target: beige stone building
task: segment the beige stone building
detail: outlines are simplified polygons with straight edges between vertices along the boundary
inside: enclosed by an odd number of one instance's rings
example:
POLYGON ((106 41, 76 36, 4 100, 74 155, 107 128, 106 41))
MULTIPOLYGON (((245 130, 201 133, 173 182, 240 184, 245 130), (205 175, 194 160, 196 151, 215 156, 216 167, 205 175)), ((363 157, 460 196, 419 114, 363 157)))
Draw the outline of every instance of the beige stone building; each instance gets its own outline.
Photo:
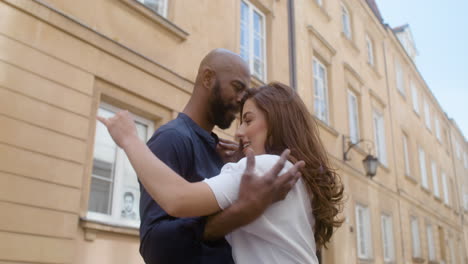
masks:
MULTIPOLYGON (((137 126, 142 139, 149 138, 154 130, 177 115, 189 98, 199 62, 209 50, 220 47, 238 52, 249 62, 254 86, 275 80, 293 84, 320 125, 320 133, 335 167, 339 170, 346 187, 347 201, 343 213, 346 222, 337 231, 328 249, 322 252, 322 263, 468 263, 468 144, 455 122, 446 115, 413 62, 417 51, 408 25, 392 28, 384 23, 373 0, 249 0, 213 1, 165 0, 1 0, 0 5, 0 201, 0 263, 144 263, 138 252, 138 206, 139 194, 136 176, 122 151, 115 146, 102 126, 96 122, 96 114, 110 115, 119 109, 128 109, 137 115, 137 126), (368 153, 378 156, 380 163, 375 178, 367 177, 361 162, 368 153), (350 143, 358 143, 345 155, 350 143)), ((229 130, 216 132, 223 137, 232 137, 236 123, 229 130)))

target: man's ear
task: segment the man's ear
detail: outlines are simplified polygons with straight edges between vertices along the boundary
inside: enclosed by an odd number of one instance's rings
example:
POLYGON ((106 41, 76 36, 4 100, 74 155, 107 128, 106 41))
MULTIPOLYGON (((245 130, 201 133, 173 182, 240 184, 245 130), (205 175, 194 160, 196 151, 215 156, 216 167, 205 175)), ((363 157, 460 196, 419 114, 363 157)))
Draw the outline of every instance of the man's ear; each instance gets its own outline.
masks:
POLYGON ((212 86, 213 87, 215 80, 215 72, 210 68, 208 67, 203 70, 202 81, 204 88, 211 90, 212 86))

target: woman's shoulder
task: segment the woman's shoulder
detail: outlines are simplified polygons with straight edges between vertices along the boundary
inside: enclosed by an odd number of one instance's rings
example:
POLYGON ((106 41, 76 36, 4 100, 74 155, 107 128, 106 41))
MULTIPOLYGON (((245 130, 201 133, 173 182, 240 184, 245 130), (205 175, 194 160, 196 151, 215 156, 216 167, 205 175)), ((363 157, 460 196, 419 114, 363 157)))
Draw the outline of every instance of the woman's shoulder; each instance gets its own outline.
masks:
MULTIPOLYGON (((269 170, 279 161, 280 157, 279 155, 267 154, 263 154, 261 155, 256 155, 255 158, 255 170, 258 172, 266 172, 269 170)), ((236 163, 230 163, 238 169, 242 169, 242 170, 246 168, 247 158, 245 157, 238 162, 236 163)), ((285 165, 282 172, 281 173, 285 172, 287 170, 293 166, 293 165, 290 161, 286 161, 285 165)), ((227 163, 225 166, 228 165, 227 163)))

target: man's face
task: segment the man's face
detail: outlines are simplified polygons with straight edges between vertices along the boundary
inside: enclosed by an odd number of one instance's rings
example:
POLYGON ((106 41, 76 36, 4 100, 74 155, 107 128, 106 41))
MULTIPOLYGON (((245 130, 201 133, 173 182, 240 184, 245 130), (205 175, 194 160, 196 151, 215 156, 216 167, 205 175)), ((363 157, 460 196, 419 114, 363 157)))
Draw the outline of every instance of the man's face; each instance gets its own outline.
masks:
POLYGON ((223 129, 229 128, 231 124, 235 119, 240 110, 242 99, 250 82, 250 75, 248 71, 237 70, 229 74, 227 78, 217 78, 214 85, 210 98, 210 113, 212 122, 220 128, 223 129))
POLYGON ((130 196, 125 196, 124 201, 124 210, 128 212, 131 212, 133 209, 133 198, 130 196))
POLYGON ((211 110, 210 110, 213 123, 222 129, 229 128, 236 115, 240 110, 240 105, 232 94, 227 92, 223 93, 220 82, 221 81, 217 80, 213 88, 210 102, 211 110))

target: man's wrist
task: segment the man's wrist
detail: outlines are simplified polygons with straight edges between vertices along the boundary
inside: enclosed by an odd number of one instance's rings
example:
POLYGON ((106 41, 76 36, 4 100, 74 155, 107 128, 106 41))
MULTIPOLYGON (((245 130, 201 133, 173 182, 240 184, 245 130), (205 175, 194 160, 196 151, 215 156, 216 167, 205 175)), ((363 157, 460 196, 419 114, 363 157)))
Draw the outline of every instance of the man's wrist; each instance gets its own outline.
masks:
POLYGON ((248 201, 242 200, 237 200, 236 202, 231 205, 234 214, 238 216, 239 222, 241 226, 246 225, 250 223, 260 216, 263 212, 265 210, 263 210, 257 206, 248 201))

